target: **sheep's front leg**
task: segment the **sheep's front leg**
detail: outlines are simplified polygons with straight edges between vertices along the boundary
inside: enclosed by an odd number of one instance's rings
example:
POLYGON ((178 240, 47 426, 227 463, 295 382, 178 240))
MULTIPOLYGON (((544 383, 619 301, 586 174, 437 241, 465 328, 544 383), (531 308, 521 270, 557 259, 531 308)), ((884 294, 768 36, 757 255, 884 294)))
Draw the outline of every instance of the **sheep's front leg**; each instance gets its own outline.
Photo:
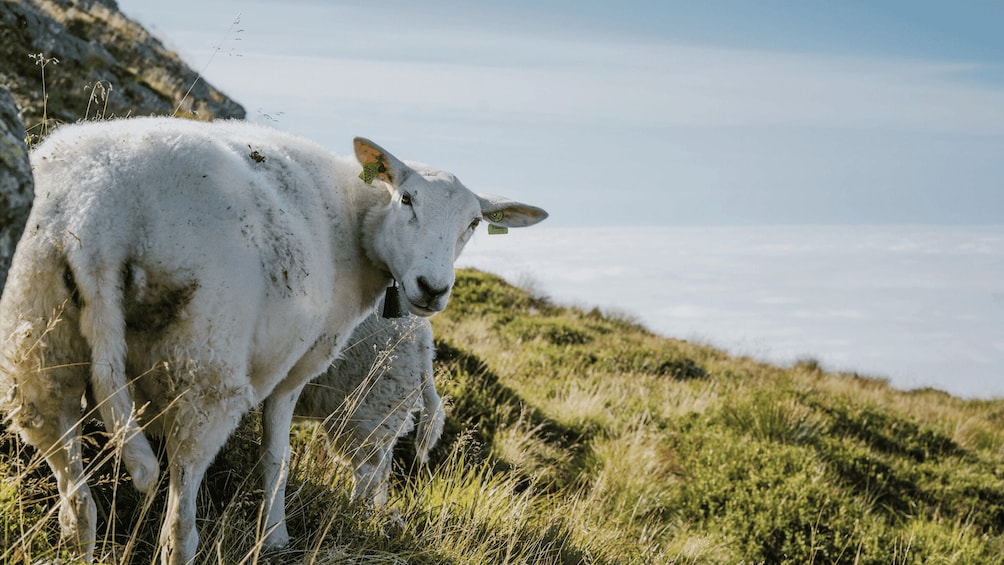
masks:
POLYGON ((290 448, 289 443, 289 435, 295 406, 302 387, 292 392, 274 394, 265 400, 262 415, 263 438, 262 445, 263 479, 266 509, 266 536, 263 545, 268 548, 275 548, 284 546, 290 541, 285 519, 285 491, 289 469, 290 448))

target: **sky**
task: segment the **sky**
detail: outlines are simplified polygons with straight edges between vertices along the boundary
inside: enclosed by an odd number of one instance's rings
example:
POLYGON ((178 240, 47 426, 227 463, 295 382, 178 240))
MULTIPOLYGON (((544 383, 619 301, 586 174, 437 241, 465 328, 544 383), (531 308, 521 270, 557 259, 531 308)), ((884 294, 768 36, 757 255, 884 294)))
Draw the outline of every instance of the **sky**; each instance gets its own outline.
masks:
POLYGON ((499 238, 478 234, 457 264, 494 272, 565 302, 623 312, 666 336, 693 339, 779 363, 812 356, 829 368, 888 378, 901 389, 932 385, 966 397, 1004 397, 1004 35, 1004 3, 996 1, 728 1, 622 0, 615 2, 544 0, 497 3, 449 1, 196 0, 119 0, 120 9, 152 31, 209 81, 245 106, 249 118, 310 138, 338 153, 350 154, 353 136, 369 137, 403 159, 423 161, 457 174, 470 189, 536 204, 551 212, 546 223, 499 238))
POLYGON ((549 209, 553 227, 820 224, 1002 224, 1004 205, 1004 3, 990 1, 782 2, 635 0, 596 2, 549 0, 498 3, 433 0, 418 2, 207 0, 119 0, 120 9, 152 31, 210 81, 246 107, 250 118, 311 138, 339 153, 350 153, 352 136, 367 136, 404 159, 423 161, 454 172, 472 190, 514 197, 549 209))

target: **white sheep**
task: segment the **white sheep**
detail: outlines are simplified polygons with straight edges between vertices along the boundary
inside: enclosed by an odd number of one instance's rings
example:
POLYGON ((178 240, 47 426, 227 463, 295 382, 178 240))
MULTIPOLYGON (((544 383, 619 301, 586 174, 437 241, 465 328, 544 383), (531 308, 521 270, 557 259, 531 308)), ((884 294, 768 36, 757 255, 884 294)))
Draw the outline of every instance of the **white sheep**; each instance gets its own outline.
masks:
POLYGON ((415 414, 420 413, 415 440, 416 457, 420 464, 425 464, 430 450, 442 434, 445 415, 433 378, 434 347, 432 329, 427 319, 412 317, 390 319, 371 314, 357 327, 342 354, 327 371, 307 384, 296 405, 295 417, 321 421, 333 449, 351 462, 354 474, 353 499, 360 499, 375 506, 386 505, 388 484, 394 446, 399 438, 415 428, 415 414))
POLYGON ((169 476, 167 510, 159 539, 162 563, 189 563, 197 553, 196 494, 207 467, 247 410, 263 401, 263 461, 266 492, 266 547, 287 543, 284 502, 290 426, 300 389, 312 378, 324 372, 385 289, 396 279, 409 312, 427 317, 445 308, 454 279, 453 263, 482 218, 508 228, 531 225, 547 217, 543 210, 508 200, 474 195, 451 174, 401 161, 367 139, 354 139, 356 163, 300 138, 242 121, 205 123, 169 118, 139 118, 63 126, 31 153, 37 192, 25 232, 19 242, 0 304, 0 409, 27 442, 43 452, 58 481, 61 530, 89 561, 93 557, 96 512, 80 456, 81 399, 88 388, 107 430, 121 443, 122 458, 138 490, 154 485, 160 468, 142 430, 165 437, 169 476))

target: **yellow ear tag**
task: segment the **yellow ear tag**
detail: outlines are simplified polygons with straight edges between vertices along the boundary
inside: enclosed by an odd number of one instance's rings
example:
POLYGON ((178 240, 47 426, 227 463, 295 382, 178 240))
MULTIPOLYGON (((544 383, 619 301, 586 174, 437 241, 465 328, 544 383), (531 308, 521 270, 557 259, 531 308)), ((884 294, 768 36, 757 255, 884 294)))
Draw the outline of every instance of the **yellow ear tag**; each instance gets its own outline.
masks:
POLYGON ((359 178, 368 184, 371 184, 378 174, 384 172, 385 170, 384 166, 378 162, 371 162, 363 165, 362 172, 359 174, 359 178))

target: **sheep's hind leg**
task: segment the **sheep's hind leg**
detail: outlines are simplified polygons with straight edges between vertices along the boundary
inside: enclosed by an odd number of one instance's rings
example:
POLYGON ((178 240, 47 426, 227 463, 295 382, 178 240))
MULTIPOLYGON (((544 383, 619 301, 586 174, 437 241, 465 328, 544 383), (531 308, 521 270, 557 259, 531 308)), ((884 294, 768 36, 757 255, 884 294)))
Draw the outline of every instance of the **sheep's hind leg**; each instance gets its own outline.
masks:
POLYGON ((392 456, 392 445, 380 446, 368 445, 356 449, 352 457, 354 472, 352 500, 360 500, 372 507, 376 508, 386 505, 388 497, 388 485, 391 468, 392 456))
MULTIPOLYGON (((205 406, 191 406, 191 400, 182 400, 173 418, 176 423, 168 429, 167 448, 169 464, 169 487, 166 513, 160 536, 161 563, 175 565, 189 564, 194 560, 198 547, 199 537, 196 525, 196 505, 198 491, 209 465, 233 431, 251 403, 233 397, 226 401, 205 406)), ((194 391, 190 396, 199 397, 194 391)))
POLYGON ((387 521, 384 527, 385 534, 389 535, 394 531, 399 533, 403 531, 404 521, 397 509, 387 507, 390 473, 392 469, 393 451, 393 444, 371 448, 369 457, 363 461, 363 457, 353 458, 354 470, 354 480, 352 496, 353 500, 358 500, 365 504, 369 513, 379 508, 387 521))
POLYGON ((196 499, 198 488, 210 461, 206 460, 204 464, 170 464, 168 500, 166 513, 160 537, 161 553, 161 561, 163 565, 173 564, 184 565, 190 563, 196 555, 199 539, 196 524, 196 499))
POLYGON ((60 499, 59 519, 62 538, 75 547, 84 561, 92 562, 96 535, 96 507, 86 480, 81 455, 79 408, 80 404, 79 397, 75 399, 70 395, 62 399, 62 411, 55 419, 41 415, 37 426, 21 426, 22 435, 28 443, 41 450, 56 478, 60 499))

